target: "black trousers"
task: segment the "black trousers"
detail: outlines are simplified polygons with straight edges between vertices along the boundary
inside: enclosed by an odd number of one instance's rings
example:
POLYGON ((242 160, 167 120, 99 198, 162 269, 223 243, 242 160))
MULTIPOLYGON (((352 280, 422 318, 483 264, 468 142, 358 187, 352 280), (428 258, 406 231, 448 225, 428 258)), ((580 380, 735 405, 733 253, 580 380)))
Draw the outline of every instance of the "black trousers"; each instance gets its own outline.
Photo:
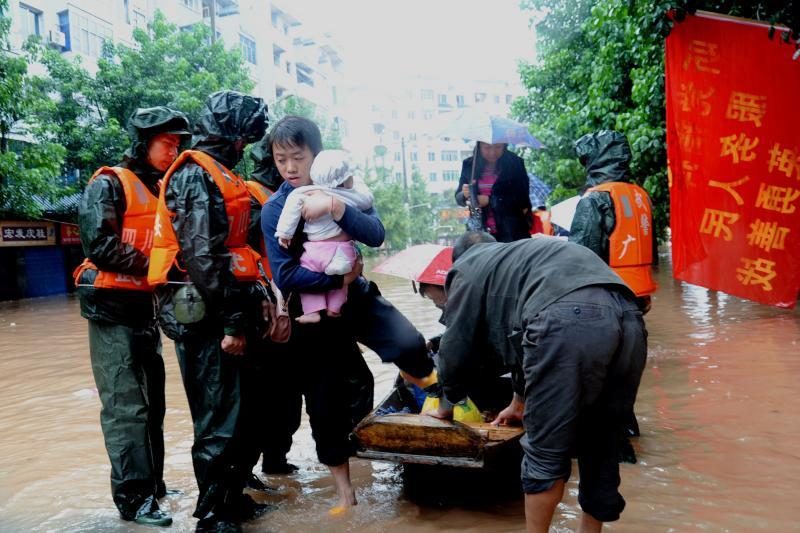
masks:
MULTIPOLYGON (((341 350, 349 355, 339 361, 336 372, 347 368, 345 379, 350 396, 351 428, 371 411, 374 400, 372 375, 357 348, 352 342, 353 338, 375 351, 383 362, 396 364, 399 368, 417 377, 427 377, 433 370, 433 361, 428 355, 424 338, 405 316, 383 297, 375 283, 360 278, 350 286, 342 317, 330 320, 332 334, 340 336, 341 350), (350 339, 341 337, 342 333, 350 334, 350 339)), ((300 425, 301 393, 309 391, 307 376, 298 380, 291 377, 306 374, 306 364, 314 359, 313 353, 331 351, 324 332, 328 326, 294 324, 292 338, 288 344, 275 346, 279 357, 260 357, 260 381, 265 384, 262 389, 270 409, 260 411, 268 414, 269 432, 258 437, 264 463, 282 464, 292 444, 292 436, 300 425), (319 344, 312 342, 316 335, 319 344)), ((270 345, 260 348, 262 355, 271 351, 270 345)), ((267 426, 266 422, 258 422, 262 433, 267 426)), ((321 368, 327 368, 328 361, 322 361, 321 368)), ((296 306, 299 299, 293 298, 296 306)))
POLYGON ((252 368, 252 355, 236 356, 223 352, 220 345, 223 335, 221 327, 206 326, 194 329, 175 342, 177 356, 194 426, 194 443, 192 447, 192 458, 199 494, 194 516, 201 519, 213 516, 238 521, 237 510, 245 483, 257 458, 255 439, 251 433, 254 429, 256 375, 252 368))
POLYGON ((162 496, 165 490, 163 478, 164 451, 163 424, 165 409, 164 389, 165 375, 159 332, 155 325, 137 328, 93 320, 88 320, 90 354, 93 374, 101 402, 101 425, 111 466, 111 487, 113 499, 122 517, 128 520, 133 519, 138 509, 147 503, 153 509, 157 508, 156 498, 162 496))
POLYGON ((383 297, 375 283, 360 278, 350 285, 348 300, 343 309, 343 317, 348 323, 357 341, 374 350, 384 363, 392 363, 412 375, 420 378, 428 376, 433 370, 433 361, 428 355, 425 339, 422 335, 405 316, 383 297))
POLYGON ((602 522, 617 520, 626 503, 618 491, 620 481, 618 460, 621 430, 633 407, 646 359, 646 332, 641 312, 632 297, 598 286, 591 286, 571 292, 528 319, 522 343, 525 398, 522 476, 523 487, 527 493, 541 492, 553 484, 543 482, 570 477, 571 457, 577 454, 580 473, 579 502, 583 510, 602 522))
POLYGON ((286 462, 286 455, 292 446, 292 437, 299 427, 301 422, 302 396, 300 382, 298 378, 301 367, 292 355, 292 344, 280 344, 264 341, 259 344, 258 352, 255 358, 255 368, 258 384, 258 413, 254 433, 257 448, 263 456, 262 463, 264 470, 268 470, 270 465, 280 465, 286 462))

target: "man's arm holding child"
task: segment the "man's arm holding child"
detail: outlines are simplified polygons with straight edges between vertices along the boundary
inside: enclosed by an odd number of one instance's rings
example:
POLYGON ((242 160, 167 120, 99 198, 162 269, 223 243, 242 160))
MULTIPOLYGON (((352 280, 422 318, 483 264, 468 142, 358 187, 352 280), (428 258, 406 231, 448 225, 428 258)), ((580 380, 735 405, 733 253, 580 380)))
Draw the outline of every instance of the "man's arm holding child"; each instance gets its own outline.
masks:
POLYGON ((324 292, 328 290, 340 288, 345 284, 343 276, 331 276, 309 270, 301 266, 291 250, 280 247, 278 240, 273 236, 277 230, 277 225, 285 200, 279 191, 263 206, 261 221, 267 255, 274 280, 278 287, 286 293, 293 291, 316 292, 324 292))
POLYGON ((379 247, 385 239, 385 229, 374 208, 364 211, 348 205, 340 199, 323 192, 307 194, 302 211, 304 220, 313 220, 329 213, 334 220, 352 239, 371 247, 379 247))

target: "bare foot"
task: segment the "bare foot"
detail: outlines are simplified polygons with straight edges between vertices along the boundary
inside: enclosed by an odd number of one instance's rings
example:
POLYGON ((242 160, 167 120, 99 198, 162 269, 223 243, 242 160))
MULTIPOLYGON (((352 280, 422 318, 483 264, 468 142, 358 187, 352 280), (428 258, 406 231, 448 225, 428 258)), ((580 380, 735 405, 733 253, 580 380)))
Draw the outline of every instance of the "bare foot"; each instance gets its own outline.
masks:
POLYGON ((341 495, 339 501, 336 506, 329 510, 329 516, 339 516, 345 513, 358 503, 357 502, 354 489, 346 493, 341 495))
POLYGON ((314 312, 316 313, 311 313, 302 315, 296 318, 296 321, 299 323, 306 324, 317 323, 321 321, 321 316, 319 312, 314 312))

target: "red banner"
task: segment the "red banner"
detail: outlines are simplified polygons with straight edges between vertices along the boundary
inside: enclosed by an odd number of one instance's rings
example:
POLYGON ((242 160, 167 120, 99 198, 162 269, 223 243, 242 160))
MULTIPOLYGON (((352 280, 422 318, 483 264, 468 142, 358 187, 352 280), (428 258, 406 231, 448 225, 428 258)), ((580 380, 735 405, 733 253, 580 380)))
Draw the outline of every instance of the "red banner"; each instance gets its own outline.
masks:
POLYGON ((699 12, 674 26, 666 44, 667 147, 670 182, 673 273, 675 278, 766 304, 794 308, 800 289, 800 90, 800 60, 792 60, 796 50, 795 41, 784 42, 779 28, 770 40, 768 25, 699 12))
POLYGON ((61 223, 60 226, 60 244, 65 245, 81 245, 79 227, 73 224, 61 223))

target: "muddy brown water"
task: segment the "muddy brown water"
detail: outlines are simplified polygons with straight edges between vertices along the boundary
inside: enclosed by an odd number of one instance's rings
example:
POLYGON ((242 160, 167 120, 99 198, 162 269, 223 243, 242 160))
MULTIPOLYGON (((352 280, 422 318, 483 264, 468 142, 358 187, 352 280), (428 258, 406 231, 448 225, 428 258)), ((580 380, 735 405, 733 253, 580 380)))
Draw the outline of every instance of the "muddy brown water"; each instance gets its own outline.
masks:
MULTIPOLYGON (((665 263, 658 275, 659 288, 648 321, 650 352, 636 408, 643 434, 635 443, 640 463, 622 466, 622 491, 628 503, 621 520, 607 528, 622 531, 800 531, 796 502, 800 489, 800 312, 767 307, 673 280, 665 263)), ((109 469, 99 424, 99 402, 90 369, 85 321, 79 315, 77 299, 71 296, 0 302, 0 531, 155 531, 120 521, 111 501, 108 480, 109 469)), ((325 514, 335 501, 335 491, 325 468, 318 464, 306 418, 289 457, 302 468, 296 476, 268 478, 284 492, 284 497, 259 498, 277 505, 277 510, 245 526, 246 531, 300 532, 345 531, 383 532, 388 531, 524 531, 522 499, 466 507, 411 501, 405 494, 398 465, 352 459, 352 476, 360 503, 348 516, 332 519, 325 514)), ((197 493, 191 465, 192 426, 171 341, 165 339, 164 354, 167 372, 166 478, 168 486, 184 493, 163 500, 176 519, 170 531, 193 531, 196 522, 191 516, 197 493)), ((373 275, 385 293, 427 336, 440 332, 436 308, 413 293, 408 281, 373 275)), ((563 503, 557 509, 553 529, 566 532, 578 527, 576 468, 563 503)), ((397 370, 381 363, 374 354, 365 355, 375 375, 377 399, 388 392, 397 370)), ((476 494, 492 494, 497 487, 475 486, 476 494)))

